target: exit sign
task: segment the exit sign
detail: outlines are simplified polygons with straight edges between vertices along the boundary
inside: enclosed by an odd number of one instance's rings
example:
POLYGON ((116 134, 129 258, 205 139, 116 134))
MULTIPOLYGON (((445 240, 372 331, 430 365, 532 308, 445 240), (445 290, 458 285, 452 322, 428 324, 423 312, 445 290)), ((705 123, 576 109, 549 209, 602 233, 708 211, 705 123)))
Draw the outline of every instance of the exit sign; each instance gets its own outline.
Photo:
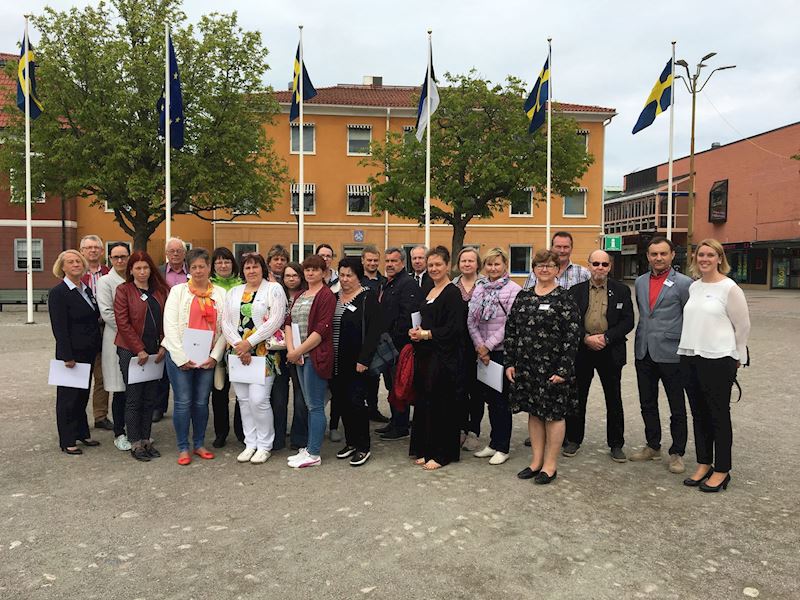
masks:
POLYGON ((603 239, 604 243, 602 248, 607 251, 622 251, 622 236, 618 235, 606 235, 603 239))

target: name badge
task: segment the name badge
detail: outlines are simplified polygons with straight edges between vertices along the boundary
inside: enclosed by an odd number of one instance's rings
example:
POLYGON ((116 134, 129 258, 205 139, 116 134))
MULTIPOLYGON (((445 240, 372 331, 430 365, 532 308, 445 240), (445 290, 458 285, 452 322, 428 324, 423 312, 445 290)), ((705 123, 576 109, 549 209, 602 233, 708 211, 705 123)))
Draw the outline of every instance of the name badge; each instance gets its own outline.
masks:
POLYGON ((146 301, 148 298, 148 296, 144 293, 142 293, 140 297, 140 298, 142 301, 146 301))
POLYGON ((540 304, 538 308, 538 310, 545 311, 550 310, 550 304, 540 304))
POLYGON ((352 312, 356 312, 357 308, 357 307, 353 305, 349 305, 345 308, 350 311, 352 312))
POLYGON ((672 287, 674 284, 674 282, 670 280, 665 280, 664 283, 667 287, 672 287))
POLYGON ((618 310, 623 308, 623 303, 617 303, 616 308, 617 310, 618 308, 618 310))

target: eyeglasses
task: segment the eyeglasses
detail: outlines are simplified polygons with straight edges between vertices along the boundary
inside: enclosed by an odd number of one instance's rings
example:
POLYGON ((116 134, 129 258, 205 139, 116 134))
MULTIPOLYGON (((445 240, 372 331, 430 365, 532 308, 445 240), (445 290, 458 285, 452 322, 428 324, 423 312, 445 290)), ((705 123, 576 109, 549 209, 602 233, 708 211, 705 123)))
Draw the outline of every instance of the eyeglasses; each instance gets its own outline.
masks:
POLYGON ((607 262, 605 262, 595 261, 590 264, 594 267, 601 267, 599 266, 605 267, 609 267, 611 263, 607 262))
POLYGON ((217 259, 214 263, 214 264, 221 265, 228 264, 232 264, 232 261, 229 259, 217 259))
POLYGON ((557 269, 559 265, 551 264, 537 264, 533 267, 536 269, 545 270, 553 269, 557 269))
POLYGON ((113 255, 109 257, 112 260, 124 260, 129 258, 129 255, 113 255))

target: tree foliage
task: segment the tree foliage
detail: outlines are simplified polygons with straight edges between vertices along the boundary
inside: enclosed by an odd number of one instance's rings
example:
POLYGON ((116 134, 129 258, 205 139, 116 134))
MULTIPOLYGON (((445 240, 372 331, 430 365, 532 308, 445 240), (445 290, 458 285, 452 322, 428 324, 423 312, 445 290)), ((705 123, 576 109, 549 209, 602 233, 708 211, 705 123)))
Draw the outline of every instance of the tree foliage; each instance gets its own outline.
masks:
MULTIPOLYGON (((527 134, 528 122, 523 110, 525 90, 520 80, 509 77, 502 86, 480 77, 474 70, 465 75, 445 74, 446 85, 439 88, 440 104, 431 121, 431 194, 436 200, 431 203, 431 221, 448 223, 453 229, 452 252, 455 256, 463 245, 467 225, 475 218, 487 218, 532 187, 536 204, 544 199, 546 191, 546 131, 543 127, 533 135, 527 134)), ((378 168, 378 173, 370 179, 376 210, 386 210, 392 214, 424 222, 425 166, 425 144, 418 143, 412 132, 404 135, 392 134, 387 141, 373 143, 371 156, 363 163, 378 168)), ((552 189, 554 194, 565 195, 575 188, 593 160, 587 152, 582 138, 576 135, 576 121, 554 112, 552 126, 552 189)))
MULTIPOLYGON (((208 210, 233 208, 250 211, 272 208, 286 177, 286 167, 275 153, 264 128, 279 108, 262 83, 268 50, 263 46, 260 33, 242 30, 234 13, 204 15, 197 24, 187 24, 178 0, 113 0, 81 9, 73 8, 61 13, 49 7, 31 21, 42 37, 36 48, 38 94, 46 110, 32 124, 33 180, 51 193, 88 198, 95 204, 108 204, 121 228, 133 237, 135 247, 144 249, 150 236, 165 219, 164 139, 157 137, 158 113, 155 106, 162 92, 164 79, 164 23, 169 23, 179 65, 185 112, 185 146, 171 153, 172 212, 209 218, 208 210)), ((24 119, 13 101, 6 108, 13 118, 0 151, 0 166, 12 169, 12 189, 24 191, 24 119)), ((16 61, 6 66, 16 74, 16 61)))

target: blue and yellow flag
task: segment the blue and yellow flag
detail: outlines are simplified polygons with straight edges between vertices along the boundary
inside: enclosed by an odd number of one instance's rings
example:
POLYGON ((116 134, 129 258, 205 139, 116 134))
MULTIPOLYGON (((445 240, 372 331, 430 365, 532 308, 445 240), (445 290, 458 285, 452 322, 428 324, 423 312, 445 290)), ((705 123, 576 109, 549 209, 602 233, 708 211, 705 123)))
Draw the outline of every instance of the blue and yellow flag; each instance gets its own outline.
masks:
POLYGON ((533 134, 537 130, 545 123, 546 117, 546 109, 549 96, 550 70, 549 65, 549 55, 531 93, 523 106, 527 116, 530 121, 529 129, 529 133, 533 134))
POLYGON ((645 106, 638 119, 632 131, 632 135, 652 124, 657 116, 666 110, 671 105, 671 99, 673 79, 672 72, 673 68, 672 63, 672 59, 670 59, 663 70, 646 101, 645 106))
MULTIPOLYGON (((170 132, 170 144, 172 148, 181 149, 184 144, 184 110, 179 72, 171 34, 168 39, 169 68, 170 78, 169 84, 170 96, 169 118, 170 132)), ((166 119, 165 110, 166 101, 164 89, 157 104, 157 108, 159 112, 159 135, 165 138, 165 123, 166 119)))
POLYGON ((18 68, 17 95, 17 105, 21 111, 25 112, 26 97, 30 91, 30 119, 36 119, 44 109, 39 99, 36 91, 35 74, 35 60, 33 46, 28 41, 28 73, 26 73, 25 64, 25 37, 24 35, 20 53, 18 68))
POLYGON ((302 70, 303 101, 307 101, 318 94, 311 81, 304 64, 300 65, 300 45, 298 44, 296 56, 294 63, 292 90, 292 101, 290 109, 289 122, 293 121, 298 118, 299 114, 300 98, 300 74, 302 70))

